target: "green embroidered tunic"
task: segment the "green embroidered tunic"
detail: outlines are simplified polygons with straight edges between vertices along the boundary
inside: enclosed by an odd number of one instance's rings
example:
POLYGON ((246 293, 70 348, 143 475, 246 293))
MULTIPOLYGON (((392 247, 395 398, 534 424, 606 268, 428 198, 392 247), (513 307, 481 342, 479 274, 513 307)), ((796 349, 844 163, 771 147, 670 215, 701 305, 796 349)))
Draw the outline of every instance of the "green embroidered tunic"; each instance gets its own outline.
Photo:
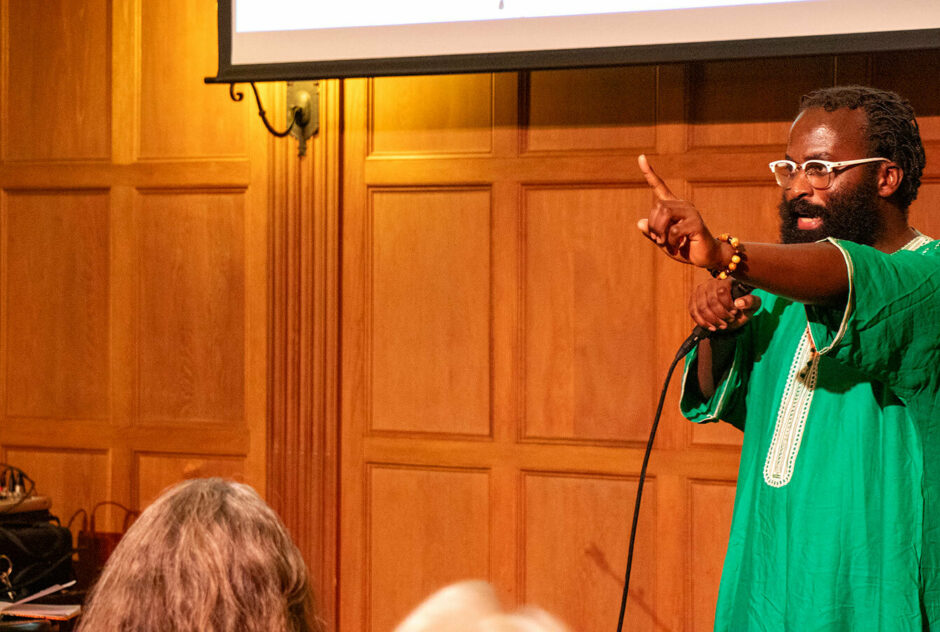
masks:
POLYGON ((710 399, 703 400, 694 377, 695 354, 688 357, 682 400, 683 415, 698 423, 723 419, 745 431, 729 543, 719 592, 715 629, 723 631, 883 631, 940 630, 940 242, 920 236, 891 256, 868 247, 832 240, 842 251, 849 269, 850 289, 845 311, 804 306, 761 291, 762 308, 736 335, 735 360, 710 399))

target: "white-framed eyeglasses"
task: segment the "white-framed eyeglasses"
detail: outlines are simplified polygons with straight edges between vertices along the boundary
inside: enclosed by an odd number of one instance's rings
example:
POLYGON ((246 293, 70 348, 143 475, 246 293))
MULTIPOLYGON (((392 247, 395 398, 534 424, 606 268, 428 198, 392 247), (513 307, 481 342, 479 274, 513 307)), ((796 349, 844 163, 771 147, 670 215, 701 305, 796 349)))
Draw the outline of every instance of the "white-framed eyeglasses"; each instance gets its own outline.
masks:
POLYGON ((883 161, 889 161, 889 159, 881 157, 875 157, 835 162, 816 159, 804 161, 801 165, 789 160, 777 160, 768 164, 775 177, 777 184, 784 188, 788 188, 799 169, 803 171, 810 185, 815 189, 827 189, 832 184, 834 170, 861 164, 883 161))

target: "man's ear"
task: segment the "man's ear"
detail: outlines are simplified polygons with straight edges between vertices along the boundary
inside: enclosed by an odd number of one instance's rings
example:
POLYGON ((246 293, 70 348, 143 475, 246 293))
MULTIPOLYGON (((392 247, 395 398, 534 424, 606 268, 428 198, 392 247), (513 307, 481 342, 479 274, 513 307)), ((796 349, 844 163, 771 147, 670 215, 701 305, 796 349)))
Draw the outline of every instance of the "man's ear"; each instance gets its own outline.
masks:
POLYGON ((879 196, 883 198, 889 198, 897 191, 903 179, 904 175, 903 171, 900 166, 893 162, 886 162, 880 167, 877 184, 879 196))

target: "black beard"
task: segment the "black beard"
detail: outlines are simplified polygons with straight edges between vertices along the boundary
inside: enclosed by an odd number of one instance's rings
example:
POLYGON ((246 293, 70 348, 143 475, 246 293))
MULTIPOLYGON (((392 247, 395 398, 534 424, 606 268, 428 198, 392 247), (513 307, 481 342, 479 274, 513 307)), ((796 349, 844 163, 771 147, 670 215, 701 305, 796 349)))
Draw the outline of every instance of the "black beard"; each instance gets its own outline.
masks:
POLYGON ((809 243, 830 237, 846 240, 869 246, 873 245, 881 235, 883 228, 882 221, 877 206, 877 186, 875 180, 867 178, 852 190, 829 198, 828 207, 811 204, 800 197, 789 202, 783 197, 778 207, 781 220, 780 234, 782 243, 809 243), (805 230, 797 228, 797 219, 801 217, 818 217, 823 221, 819 229, 805 230))

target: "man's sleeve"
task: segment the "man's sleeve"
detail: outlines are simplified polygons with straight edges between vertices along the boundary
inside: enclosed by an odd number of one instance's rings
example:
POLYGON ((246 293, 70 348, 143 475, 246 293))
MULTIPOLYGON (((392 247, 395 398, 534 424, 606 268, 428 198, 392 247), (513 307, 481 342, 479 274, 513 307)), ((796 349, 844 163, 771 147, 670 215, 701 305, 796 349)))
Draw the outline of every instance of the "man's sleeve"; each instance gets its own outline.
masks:
POLYGON ((732 363, 716 385, 715 393, 709 398, 704 397, 698 386, 697 369, 698 356, 696 348, 687 356, 684 369, 680 407, 682 414, 688 419, 696 423, 704 423, 723 420, 743 430, 746 412, 745 396, 749 365, 745 359, 747 355, 748 337, 744 331, 735 336, 736 343, 732 363))
POLYGON ((940 253, 935 242, 916 252, 902 251, 889 255, 872 248, 845 241, 829 239, 844 255, 849 277, 849 292, 844 311, 814 306, 806 306, 811 335, 818 351, 856 368, 872 378, 890 386, 897 396, 910 404, 922 400, 924 394, 938 392, 938 367, 940 363, 940 253))

